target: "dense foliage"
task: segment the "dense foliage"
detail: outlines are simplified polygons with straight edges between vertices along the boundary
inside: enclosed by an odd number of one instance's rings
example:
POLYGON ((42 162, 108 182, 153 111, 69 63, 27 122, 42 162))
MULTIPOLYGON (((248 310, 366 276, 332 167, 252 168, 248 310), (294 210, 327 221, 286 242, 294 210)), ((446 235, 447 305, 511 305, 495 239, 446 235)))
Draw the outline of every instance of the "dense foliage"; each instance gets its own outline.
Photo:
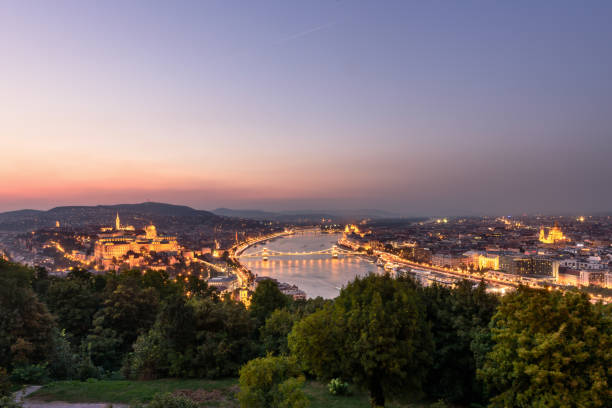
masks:
POLYGON ((257 320, 259 326, 263 325, 268 317, 276 310, 288 307, 290 302, 290 298, 282 293, 279 289, 277 283, 266 278, 259 283, 251 299, 250 312, 253 317, 257 320))
POLYGON ((309 371, 321 378, 342 377, 368 389, 374 406, 384 406, 386 396, 413 392, 418 394, 430 363, 433 346, 424 308, 417 290, 412 281, 403 279, 393 279, 387 275, 381 276, 371 275, 365 278, 358 278, 343 289, 333 305, 306 317, 295 326, 289 337, 289 347, 309 371))
POLYGON ((286 309, 277 309, 265 320, 265 324, 260 329, 260 334, 261 344, 266 353, 277 355, 289 355, 289 350, 287 341, 287 337, 291 330, 296 319, 296 315, 288 310, 286 309))
POLYGON ((585 294, 551 292, 521 288, 516 292, 505 296, 492 321, 492 339, 494 346, 479 374, 492 389, 491 407, 595 407, 612 406, 612 317, 609 310, 600 305, 592 305, 585 294))
POLYGON ((240 390, 238 397, 242 408, 303 408, 307 406, 308 401, 302 390, 304 378, 296 362, 292 358, 268 356, 263 358, 259 358, 249 361, 240 371, 240 390))
POLYGON ((498 297, 486 293, 486 287, 482 283, 474 288, 471 282, 462 281, 453 289, 437 285, 430 286, 423 289, 423 300, 426 306, 427 314, 434 343, 433 362, 425 382, 425 393, 435 399, 443 399, 457 403, 481 402, 485 399, 481 385, 476 379, 476 372, 479 363, 478 356, 487 352, 490 346, 488 325, 498 303, 498 297))
POLYGON ((45 361, 49 356, 49 351, 47 345, 53 330, 53 318, 44 303, 39 300, 31 287, 34 277, 33 271, 23 267, 0 261, 0 367, 12 368, 21 365, 45 361))
POLYGON ((185 282, 175 283, 164 272, 148 271, 129 271, 96 275, 80 270, 71 271, 65 278, 50 276, 42 269, 33 269, 0 260, 0 365, 22 378, 28 373, 35 373, 38 365, 44 364, 49 375, 55 379, 65 379, 95 377, 117 370, 138 336, 148 331, 155 321, 159 307, 169 296, 185 293, 185 282))
POLYGON ((255 323, 242 304, 231 301, 222 302, 205 298, 195 297, 187 300, 179 297, 171 299, 162 309, 155 325, 147 334, 138 338, 123 370, 129 377, 149 379, 166 376, 215 378, 223 376, 236 375, 243 364, 257 356, 256 329, 255 323))
MULTIPOLYGON (((19 383, 39 383, 52 379, 127 378, 198 377, 214 378, 241 374, 241 404, 245 407, 271 406, 302 407, 308 402, 300 391, 304 373, 343 387, 346 382, 370 391, 373 406, 384 406, 387 400, 400 400, 406 396, 417 396, 429 401, 466 406, 475 403, 494 407, 517 406, 587 407, 612 406, 610 390, 612 381, 612 307, 593 303, 583 294, 521 288, 501 298, 487 293, 485 286, 462 281, 452 288, 439 286, 421 287, 409 278, 371 275, 349 283, 335 300, 314 299, 295 301, 281 293, 274 281, 260 280, 249 309, 227 298, 220 299, 216 291, 199 278, 172 279, 163 271, 127 271, 97 274, 75 269, 65 277, 50 276, 41 268, 30 268, 0 260, 0 396, 19 383)), ((159 396, 157 404, 170 404, 167 396, 159 396)))
POLYGON ((52 312, 57 318, 58 325, 64 329, 78 342, 85 338, 92 328, 94 315, 100 307, 101 301, 101 297, 95 287, 96 281, 92 275, 78 272, 72 272, 63 280, 55 280, 51 281, 43 298, 52 312))

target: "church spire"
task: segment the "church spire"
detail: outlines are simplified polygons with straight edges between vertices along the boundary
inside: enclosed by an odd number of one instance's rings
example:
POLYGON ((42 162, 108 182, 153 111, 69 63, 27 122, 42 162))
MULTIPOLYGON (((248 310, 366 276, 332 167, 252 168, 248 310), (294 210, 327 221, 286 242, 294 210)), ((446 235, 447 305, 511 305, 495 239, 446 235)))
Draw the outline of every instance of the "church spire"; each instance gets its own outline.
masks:
POLYGON ((116 230, 120 230, 121 228, 120 219, 117 211, 116 218, 116 222, 115 220, 116 226, 116 230))

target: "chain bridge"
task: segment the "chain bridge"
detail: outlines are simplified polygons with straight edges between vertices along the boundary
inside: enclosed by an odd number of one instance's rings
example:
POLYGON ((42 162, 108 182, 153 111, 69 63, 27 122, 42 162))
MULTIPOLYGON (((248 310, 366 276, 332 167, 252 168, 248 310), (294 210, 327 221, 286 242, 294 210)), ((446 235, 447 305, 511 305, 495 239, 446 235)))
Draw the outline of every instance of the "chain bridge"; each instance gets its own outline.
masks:
POLYGON ((285 252, 272 250, 265 248, 261 250, 251 253, 241 255, 241 258, 261 258, 265 260, 269 257, 290 256, 300 256, 323 255, 329 255, 336 259, 340 255, 354 255, 358 253, 358 252, 353 251, 338 247, 335 245, 331 247, 326 249, 314 251, 296 252, 285 252))

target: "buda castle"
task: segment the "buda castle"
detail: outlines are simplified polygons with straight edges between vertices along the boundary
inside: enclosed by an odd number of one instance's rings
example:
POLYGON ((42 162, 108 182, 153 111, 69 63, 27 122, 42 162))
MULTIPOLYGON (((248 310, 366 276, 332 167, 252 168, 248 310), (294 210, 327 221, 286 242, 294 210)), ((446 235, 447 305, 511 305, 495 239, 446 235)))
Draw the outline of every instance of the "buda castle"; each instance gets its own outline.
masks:
POLYGON ((109 266, 113 259, 119 259, 125 256, 131 251, 137 254, 154 251, 157 252, 178 252, 179 246, 176 237, 170 236, 158 236, 155 225, 150 225, 146 227, 143 234, 137 234, 135 228, 129 225, 125 226, 121 225, 119 216, 117 212, 115 223, 115 228, 103 228, 104 233, 99 234, 94 246, 94 255, 95 259, 101 262, 106 266, 109 266))

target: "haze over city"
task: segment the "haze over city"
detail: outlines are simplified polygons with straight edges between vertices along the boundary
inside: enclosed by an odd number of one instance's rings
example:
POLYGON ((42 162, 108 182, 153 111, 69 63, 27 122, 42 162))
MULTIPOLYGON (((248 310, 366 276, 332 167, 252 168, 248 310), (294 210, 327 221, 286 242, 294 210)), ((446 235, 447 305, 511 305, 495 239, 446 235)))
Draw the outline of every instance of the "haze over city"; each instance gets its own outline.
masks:
POLYGON ((404 215, 462 214, 581 213, 610 211, 612 204, 609 182, 612 171, 612 102, 611 3, 603 1, 577 2, 383 2, 235 2, 5 1, 0 5, 1 101, 0 212, 25 208, 46 209, 62 205, 155 201, 189 205, 200 210, 221 207, 273 210, 378 208, 404 215))

